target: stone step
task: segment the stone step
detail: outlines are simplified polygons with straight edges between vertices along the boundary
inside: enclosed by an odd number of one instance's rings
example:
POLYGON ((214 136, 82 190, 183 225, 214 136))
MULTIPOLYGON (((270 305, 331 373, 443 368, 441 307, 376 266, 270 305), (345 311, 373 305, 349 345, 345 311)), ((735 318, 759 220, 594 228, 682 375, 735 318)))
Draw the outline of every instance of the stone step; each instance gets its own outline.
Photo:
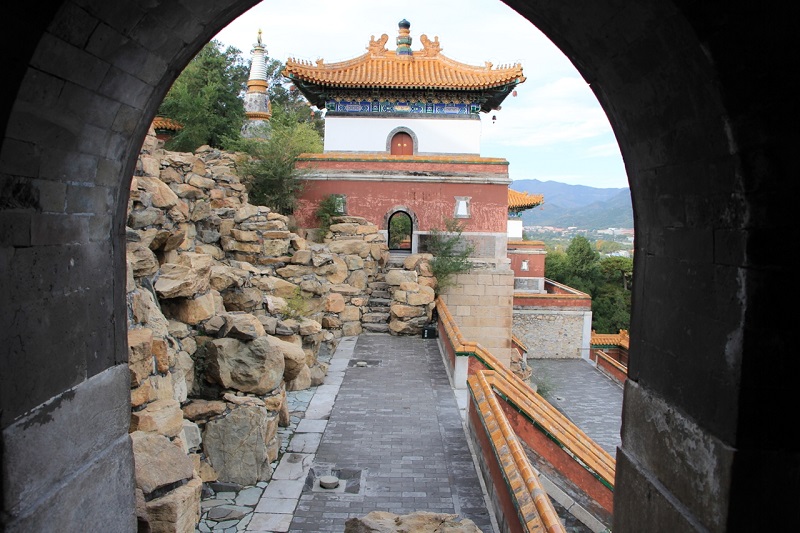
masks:
POLYGON ((371 296, 367 304, 369 306, 390 306, 392 301, 390 298, 378 298, 371 296))
POLYGON ((373 289, 374 290, 386 290, 389 288, 389 284, 384 281, 376 281, 378 280, 368 283, 369 288, 373 289))
POLYGON ((365 313, 362 317, 362 325, 365 326, 366 324, 377 323, 384 323, 388 322, 391 313, 383 312, 371 312, 365 313))
POLYGON ((371 298, 376 299, 389 299, 391 298, 391 294, 386 290, 374 290, 371 294, 371 298))
POLYGON ((364 331, 372 333, 389 333, 389 328, 388 323, 363 323, 362 327, 364 331))

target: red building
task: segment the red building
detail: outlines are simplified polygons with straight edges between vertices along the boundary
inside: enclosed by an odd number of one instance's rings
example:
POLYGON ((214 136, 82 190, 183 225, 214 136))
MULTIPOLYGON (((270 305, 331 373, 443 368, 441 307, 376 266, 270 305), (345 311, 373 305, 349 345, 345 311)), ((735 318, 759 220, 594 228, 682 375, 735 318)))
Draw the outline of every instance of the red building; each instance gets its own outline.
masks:
POLYGON ((324 197, 336 194, 342 213, 362 216, 388 233, 393 216, 407 216, 412 224, 410 251, 421 251, 420 241, 432 229, 444 229, 444 218, 457 218, 465 227, 464 235, 474 243, 477 256, 505 263, 507 232, 508 194, 508 160, 480 155, 481 114, 499 108, 501 103, 524 78, 520 64, 495 69, 490 63, 478 67, 461 63, 442 55, 438 39, 421 35, 422 50, 411 51, 410 23, 404 20, 400 22, 395 50, 387 49, 388 35, 370 39, 367 53, 348 61, 326 64, 322 59, 314 63, 288 59, 284 73, 314 106, 325 110, 325 138, 323 154, 303 154, 296 166, 310 170, 296 216, 300 227, 316 227, 315 210, 324 197))

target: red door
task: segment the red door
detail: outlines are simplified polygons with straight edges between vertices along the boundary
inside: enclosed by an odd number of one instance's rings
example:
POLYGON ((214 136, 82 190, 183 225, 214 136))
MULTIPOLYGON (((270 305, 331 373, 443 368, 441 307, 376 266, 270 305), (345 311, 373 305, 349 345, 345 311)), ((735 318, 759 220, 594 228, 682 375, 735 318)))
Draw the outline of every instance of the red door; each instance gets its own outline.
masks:
POLYGON ((399 132, 392 137, 391 150, 391 155, 413 155, 413 142, 411 136, 405 132, 399 132))

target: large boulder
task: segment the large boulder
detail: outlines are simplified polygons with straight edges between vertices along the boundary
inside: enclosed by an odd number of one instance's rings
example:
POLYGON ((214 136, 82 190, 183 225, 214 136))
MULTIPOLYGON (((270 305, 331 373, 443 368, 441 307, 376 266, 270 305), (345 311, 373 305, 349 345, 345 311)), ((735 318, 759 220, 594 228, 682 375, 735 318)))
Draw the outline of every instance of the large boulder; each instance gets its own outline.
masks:
POLYGON ((269 445, 277 433, 278 417, 276 413, 270 413, 263 405, 247 404, 233 404, 231 410, 226 414, 208 421, 202 436, 203 448, 220 481, 249 486, 270 479, 272 474, 269 445))
POLYGON ((154 286, 155 290, 161 298, 191 297, 196 294, 206 292, 210 286, 210 276, 213 259, 210 255, 185 252, 179 255, 176 263, 166 263, 161 266, 160 274, 154 286))
POLYGON ((219 332, 219 336, 236 338, 241 340, 248 341, 264 336, 266 333, 264 327, 256 316, 248 313, 236 312, 232 312, 224 315, 225 323, 219 332))
POLYGON ((223 387, 259 395, 268 393, 280 385, 284 375, 285 366, 283 350, 276 346, 272 336, 264 336, 247 343, 234 338, 222 338, 206 343, 207 368, 206 379, 223 387))
POLYGON ((188 482, 163 496, 152 500, 145 503, 149 529, 150 533, 194 533, 201 516, 201 509, 200 505, 202 486, 202 479, 196 476, 188 482))
POLYGON ((294 380, 301 372, 306 365, 306 355, 301 346, 291 342, 285 341, 273 336, 269 336, 263 337, 272 349, 276 351, 282 355, 284 359, 284 370, 283 379, 288 382, 294 380))
POLYGON ((137 488, 141 489, 146 498, 158 490, 192 478, 194 469, 191 459, 178 447, 163 435, 141 431, 135 431, 130 434, 134 456, 135 478, 137 488))
POLYGON ((153 401, 147 404, 143 410, 132 412, 130 430, 134 431, 138 430, 160 434, 169 437, 175 437, 179 435, 182 429, 183 413, 177 400, 170 398, 153 401))

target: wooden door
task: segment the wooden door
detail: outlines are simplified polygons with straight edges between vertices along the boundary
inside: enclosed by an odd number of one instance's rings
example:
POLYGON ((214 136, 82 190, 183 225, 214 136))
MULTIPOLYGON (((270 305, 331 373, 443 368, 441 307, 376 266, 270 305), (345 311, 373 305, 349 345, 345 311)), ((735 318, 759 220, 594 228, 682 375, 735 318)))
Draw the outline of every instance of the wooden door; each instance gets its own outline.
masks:
POLYGON ((391 155, 413 155, 413 141, 410 135, 405 132, 399 132, 393 136, 391 144, 391 155))

